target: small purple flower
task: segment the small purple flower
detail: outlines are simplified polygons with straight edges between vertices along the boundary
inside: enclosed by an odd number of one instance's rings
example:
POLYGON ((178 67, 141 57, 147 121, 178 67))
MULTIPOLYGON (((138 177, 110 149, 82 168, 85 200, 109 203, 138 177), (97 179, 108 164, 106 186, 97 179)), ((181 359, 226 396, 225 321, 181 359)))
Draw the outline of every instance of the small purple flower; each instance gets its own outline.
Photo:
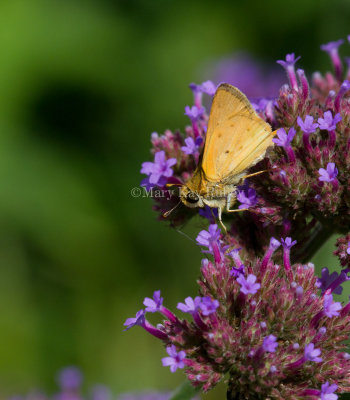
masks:
POLYGON ((57 382, 61 388, 61 389, 66 390, 76 390, 81 386, 83 377, 81 372, 77 367, 71 366, 73 367, 67 367, 60 371, 57 377, 57 382))
POLYGON ((349 254, 350 256, 350 242, 348 242, 348 246, 346 251, 348 255, 349 254))
POLYGON ((262 346, 264 351, 272 353, 273 352, 275 352, 277 347, 278 347, 278 343, 276 342, 277 338, 274 335, 270 335, 264 338, 262 346))
POLYGON ((233 267, 231 268, 230 272, 230 276, 232 276, 236 278, 241 275, 245 276, 244 275, 245 271, 244 270, 244 265, 242 264, 239 268, 233 267))
POLYGON ((241 285, 241 292, 247 295, 248 294, 255 294, 261 286, 259 283, 255 283, 257 278, 254 274, 249 274, 247 278, 247 279, 242 275, 241 275, 237 278, 237 282, 241 285))
POLYGON ((284 249, 286 250, 290 250, 292 246, 294 246, 297 242, 295 239, 293 242, 291 237, 286 237, 285 239, 281 238, 281 242, 284 249))
POLYGON ((160 290, 156 291, 155 291, 153 295, 153 299, 147 297, 145 298, 143 303, 146 307, 145 311, 148 312, 152 312, 152 313, 160 311, 163 301, 163 299, 160 295, 160 290))
POLYGON ((237 199, 241 204, 238 209, 243 209, 252 207, 256 205, 258 200, 257 199, 256 191, 252 188, 246 187, 245 186, 243 190, 239 190, 237 195, 237 199))
POLYGON ((216 87, 214 83, 212 81, 208 80, 199 85, 192 83, 189 86, 191 90, 192 90, 194 94, 203 93, 213 96, 214 95, 216 91, 216 87))
POLYGON ((163 186, 166 182, 166 178, 173 176, 173 171, 171 167, 175 165, 177 161, 174 157, 166 160, 165 151, 160 151, 154 154, 154 162, 145 162, 142 164, 142 168, 140 172, 144 174, 149 175, 148 181, 150 185, 157 185, 163 186))
POLYGON ((202 92, 211 96, 212 96, 215 94, 216 90, 216 86, 212 81, 208 80, 208 81, 203 82, 200 86, 202 92))
POLYGON ((293 127, 289 129, 288 136, 284 128, 282 128, 278 129, 277 133, 278 139, 276 138, 272 139, 272 140, 277 146, 284 147, 284 148, 289 147, 296 133, 295 129, 293 127))
POLYGON ((283 60, 277 60, 277 63, 281 65, 285 68, 287 68, 295 65, 295 63, 302 57, 295 57, 295 54, 293 53, 286 55, 285 61, 283 60))
POLYGON ((322 358, 318 356, 321 354, 321 350, 320 349, 316 349, 315 350, 314 345, 312 342, 305 346, 304 355, 304 356, 307 361, 320 362, 322 361, 322 358))
POLYGON ((205 112, 205 108, 203 107, 191 106, 193 107, 186 106, 185 109, 185 115, 186 115, 190 118, 192 122, 196 122, 205 112))
POLYGON ((337 123, 341 121, 342 119, 341 115, 338 112, 333 119, 332 112, 330 111, 326 111, 323 116, 323 118, 318 118, 319 128, 323 130, 334 131, 336 128, 337 123))
POLYGON ((269 247, 272 248, 270 249, 274 251, 276 250, 280 247, 281 243, 282 242, 279 242, 276 238, 272 237, 271 236, 269 247))
POLYGON ((319 125, 317 124, 319 123, 314 123, 314 119, 312 116, 308 115, 306 115, 304 122, 299 115, 297 121, 298 124, 301 129, 304 133, 310 134, 314 132, 315 132, 319 125))
POLYGON ((337 52, 340 45, 341 45, 345 42, 343 41, 345 40, 341 39, 337 41, 332 41, 326 44, 322 44, 320 47, 321 49, 331 55, 335 52, 337 52))
POLYGON ((177 308, 181 311, 185 313, 193 313, 197 311, 201 304, 202 298, 198 296, 193 299, 190 297, 188 297, 185 299, 185 303, 178 303, 177 308))
POLYGON ((184 368, 185 364, 183 360, 187 357, 185 351, 181 351, 177 352, 176 350, 176 346, 175 345, 171 345, 166 348, 167 353, 171 357, 166 357, 162 359, 162 365, 165 366, 170 366, 170 370, 173 374, 178 368, 184 368))
MULTIPOLYGON (((338 274, 335 270, 332 274, 329 274, 329 272, 328 268, 323 268, 321 271, 321 278, 318 278, 317 282, 317 286, 320 288, 322 293, 324 293, 329 286, 338 278, 338 274)), ((343 289, 341 286, 339 286, 333 290, 333 293, 337 294, 341 294, 343 289)))
POLYGON ((145 311, 142 309, 136 313, 136 314, 135 318, 129 318, 125 321, 124 326, 126 326, 126 330, 125 328, 124 331, 128 330, 134 326, 137 325, 141 326, 145 324, 145 311))
POLYGON ((326 383, 322 384, 321 388, 320 399, 323 400, 337 400, 338 398, 338 396, 333 393, 337 390, 338 386, 335 384, 330 385, 328 381, 326 383))
POLYGON ((338 170, 335 165, 335 163, 328 163, 326 169, 322 168, 321 167, 318 171, 320 176, 319 179, 319 181, 330 182, 334 181, 336 178, 338 174, 338 170))
POLYGON ((219 303, 218 300, 212 300, 210 297, 206 296, 208 297, 203 297, 201 302, 200 305, 199 305, 203 315, 205 316, 209 316, 210 314, 215 313, 217 308, 219 307, 219 303))
POLYGON ((218 243, 218 242, 220 238, 221 232, 217 225, 218 224, 212 224, 210 225, 209 226, 208 231, 202 230, 198 235, 196 239, 198 245, 208 247, 209 251, 213 251, 213 243, 218 243))
POLYGON ((182 146, 181 149, 185 154, 190 155, 194 155, 198 152, 199 148, 203 141, 204 140, 200 137, 197 137, 196 141, 195 139, 194 141, 192 137, 187 137, 185 140, 185 142, 186 146, 182 146))
POLYGON ((324 296, 324 313, 327 317, 331 318, 339 315, 339 310, 343 309, 340 302, 335 302, 334 303, 332 294, 330 294, 324 296))
POLYGON ((218 209, 216 208, 210 208, 209 206, 205 205, 205 207, 199 209, 199 215, 206 218, 210 221, 214 222, 215 220, 218 216, 218 209))

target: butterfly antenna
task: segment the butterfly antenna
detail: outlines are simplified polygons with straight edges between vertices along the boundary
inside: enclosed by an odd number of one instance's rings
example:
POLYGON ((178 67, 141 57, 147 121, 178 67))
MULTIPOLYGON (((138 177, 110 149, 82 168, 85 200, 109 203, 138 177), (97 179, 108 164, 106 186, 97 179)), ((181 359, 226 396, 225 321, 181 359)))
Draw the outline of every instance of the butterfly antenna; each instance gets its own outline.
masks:
POLYGON ((184 236, 191 241, 195 242, 195 240, 185 233, 178 229, 176 229, 176 231, 184 236))
POLYGON ((163 212, 163 217, 166 218, 181 204, 181 199, 173 208, 164 213, 163 212))

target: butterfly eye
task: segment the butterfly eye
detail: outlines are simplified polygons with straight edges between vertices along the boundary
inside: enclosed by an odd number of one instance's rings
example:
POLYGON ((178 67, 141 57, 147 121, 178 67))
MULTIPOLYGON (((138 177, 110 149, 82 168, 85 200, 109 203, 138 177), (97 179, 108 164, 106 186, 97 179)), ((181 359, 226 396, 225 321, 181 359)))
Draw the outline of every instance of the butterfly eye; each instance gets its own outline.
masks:
POLYGON ((199 201, 199 198, 197 194, 193 192, 191 192, 187 195, 186 199, 188 202, 193 204, 199 201))

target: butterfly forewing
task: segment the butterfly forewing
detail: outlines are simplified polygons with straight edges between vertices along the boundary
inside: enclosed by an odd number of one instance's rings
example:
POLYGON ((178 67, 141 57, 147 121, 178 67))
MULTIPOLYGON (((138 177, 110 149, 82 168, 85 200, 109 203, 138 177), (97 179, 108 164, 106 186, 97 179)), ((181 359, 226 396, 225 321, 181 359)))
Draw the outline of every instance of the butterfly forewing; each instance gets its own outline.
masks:
POLYGON ((228 84, 222 84, 218 88, 213 100, 208 126, 207 136, 202 161, 202 167, 206 177, 209 181, 221 181, 231 175, 237 175, 258 161, 272 143, 273 134, 269 125, 257 115, 246 97, 239 90, 228 84))

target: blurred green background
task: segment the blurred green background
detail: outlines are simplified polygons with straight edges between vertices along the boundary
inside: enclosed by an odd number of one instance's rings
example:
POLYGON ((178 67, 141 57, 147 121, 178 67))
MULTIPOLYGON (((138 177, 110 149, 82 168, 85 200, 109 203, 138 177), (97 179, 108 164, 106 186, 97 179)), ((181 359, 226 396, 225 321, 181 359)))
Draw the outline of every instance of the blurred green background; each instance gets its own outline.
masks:
MULTIPOLYGON (((113 1, 109 0, 5 0, 0 3, 0 236, 0 392, 4 395, 20 393, 39 386, 49 391, 54 389, 53 376, 60 367, 75 364, 83 370, 87 384, 99 382, 109 385, 115 393, 146 388, 173 389, 185 378, 182 373, 171 374, 159 361, 166 353, 158 341, 137 328, 123 333, 123 322, 140 308, 143 298, 161 288, 167 306, 173 307, 187 296, 195 294, 201 254, 193 242, 157 221, 149 199, 133 198, 129 191, 140 183, 140 163, 149 159, 150 133, 185 127, 184 106, 192 103, 192 95, 187 84, 208 79, 206 65, 243 49, 271 65, 290 51, 302 56, 300 64, 309 72, 319 68, 323 72, 330 68, 328 57, 318 49, 320 44, 349 35, 350 6, 347 0, 337 1, 272 0, 268 2, 140 0, 113 1)), ((318 268, 337 269, 337 261, 329 255, 332 247, 332 243, 315 257, 318 268)), ((350 45, 340 48, 343 55, 350 55, 350 45)), ((193 226, 193 236, 201 227, 193 226)), ((208 398, 218 398, 214 391, 208 398)))

